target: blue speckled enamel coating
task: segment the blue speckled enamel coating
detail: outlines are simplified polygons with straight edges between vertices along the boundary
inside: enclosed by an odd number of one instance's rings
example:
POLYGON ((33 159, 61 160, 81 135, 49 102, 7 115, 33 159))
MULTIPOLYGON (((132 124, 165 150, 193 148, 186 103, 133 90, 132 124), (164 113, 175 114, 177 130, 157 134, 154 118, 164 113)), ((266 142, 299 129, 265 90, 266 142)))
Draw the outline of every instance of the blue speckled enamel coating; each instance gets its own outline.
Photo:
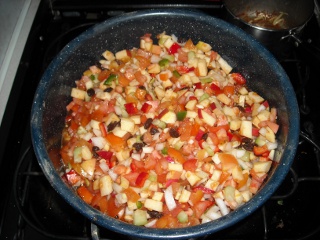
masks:
POLYGON ((294 158, 298 142, 299 132, 299 112, 295 94, 291 84, 286 74, 280 65, 271 54, 254 39, 236 27, 223 21, 196 11, 168 9, 150 10, 135 12, 112 18, 91 28, 69 43, 54 59, 42 77, 35 95, 32 109, 31 124, 33 146, 39 163, 46 177, 57 192, 71 205, 78 211, 98 225, 126 235, 139 238, 162 239, 166 238, 179 239, 193 238, 206 235, 229 227, 249 215, 263 204, 274 192, 286 176, 294 158), (277 150, 276 159, 280 163, 272 169, 271 176, 263 187, 253 199, 228 215, 212 222, 192 227, 177 229, 149 229, 128 224, 107 216, 83 202, 68 185, 63 182, 59 174, 60 164, 58 151, 60 144, 62 131, 66 114, 65 106, 71 101, 70 93, 74 83, 88 67, 99 61, 102 52, 109 50, 113 52, 138 46, 140 37, 146 33, 151 33, 155 35, 164 31, 186 39, 191 38, 195 42, 201 40, 208 43, 237 71, 241 72, 246 78, 251 89, 258 92, 268 100, 271 106, 275 106, 278 111, 280 129, 278 134, 279 146, 277 150))

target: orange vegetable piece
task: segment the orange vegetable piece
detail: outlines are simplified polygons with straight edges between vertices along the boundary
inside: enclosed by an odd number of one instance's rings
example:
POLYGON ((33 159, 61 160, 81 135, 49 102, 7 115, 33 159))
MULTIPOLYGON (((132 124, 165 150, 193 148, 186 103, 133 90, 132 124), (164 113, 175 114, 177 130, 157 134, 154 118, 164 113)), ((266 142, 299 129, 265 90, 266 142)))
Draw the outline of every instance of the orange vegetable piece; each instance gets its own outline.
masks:
POLYGON ((238 161, 237 160, 233 155, 226 153, 219 153, 219 155, 218 155, 221 162, 222 170, 225 171, 231 170, 233 168, 239 165, 238 161))
POLYGON ((202 191, 199 189, 194 192, 191 192, 190 199, 190 200, 193 204, 194 205, 201 201, 202 198, 204 194, 203 191, 202 191))
POLYGON ((78 195, 88 204, 91 204, 93 198, 93 194, 84 186, 80 186, 77 190, 78 195))
POLYGON ((124 148, 125 148, 126 144, 126 141, 122 138, 118 137, 112 133, 108 133, 110 134, 107 134, 106 138, 108 142, 109 142, 112 147, 113 148, 117 151, 119 151, 124 148))
POLYGON ((168 150, 168 155, 170 156, 177 161, 182 164, 186 161, 185 157, 183 156, 181 152, 173 148, 169 147, 168 150))
POLYGON ((237 189, 240 189, 241 188, 247 183, 249 175, 247 174, 249 173, 244 173, 243 175, 243 179, 242 180, 238 182, 237 189))
POLYGON ((118 81, 119 85, 123 86, 124 87, 128 86, 130 82, 129 79, 126 78, 124 74, 120 73, 118 76, 118 81))
POLYGON ((133 202, 137 202, 140 198, 139 194, 135 192, 132 188, 128 187, 130 188, 128 188, 123 191, 126 195, 128 199, 128 201, 133 202))

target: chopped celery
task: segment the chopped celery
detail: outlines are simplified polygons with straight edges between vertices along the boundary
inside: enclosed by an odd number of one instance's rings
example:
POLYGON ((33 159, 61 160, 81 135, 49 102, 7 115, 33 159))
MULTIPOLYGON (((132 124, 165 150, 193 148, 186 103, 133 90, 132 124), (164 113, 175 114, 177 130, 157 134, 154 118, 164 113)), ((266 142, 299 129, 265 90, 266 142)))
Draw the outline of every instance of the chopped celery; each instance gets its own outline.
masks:
POLYGON ((184 223, 188 222, 188 216, 186 212, 185 211, 181 211, 177 216, 177 217, 179 221, 179 222, 184 223))
POLYGON ((138 209, 134 211, 133 218, 133 224, 139 226, 145 225, 147 222, 147 212, 143 210, 139 209, 138 209))
POLYGON ((164 69, 168 67, 169 65, 169 60, 167 59, 163 59, 159 61, 158 64, 160 65, 161 69, 164 69))
POLYGON ((256 138, 255 143, 256 144, 261 147, 262 146, 266 144, 266 142, 263 138, 263 137, 260 136, 256 138))
POLYGON ((214 80, 212 79, 213 78, 207 77, 199 80, 203 83, 210 83, 214 80))
POLYGON ((191 60, 195 58, 195 56, 196 56, 194 51, 189 51, 188 54, 188 60, 191 60))
POLYGON ((205 93, 201 96, 200 95, 199 102, 200 102, 204 100, 209 98, 210 97, 209 94, 205 93))
POLYGON ((251 152, 247 151, 245 153, 240 159, 246 162, 248 162, 250 159, 250 153, 251 152))
POLYGON ((80 146, 81 147, 76 147, 73 152, 73 156, 75 164, 76 163, 81 163, 82 161, 82 147, 80 146))

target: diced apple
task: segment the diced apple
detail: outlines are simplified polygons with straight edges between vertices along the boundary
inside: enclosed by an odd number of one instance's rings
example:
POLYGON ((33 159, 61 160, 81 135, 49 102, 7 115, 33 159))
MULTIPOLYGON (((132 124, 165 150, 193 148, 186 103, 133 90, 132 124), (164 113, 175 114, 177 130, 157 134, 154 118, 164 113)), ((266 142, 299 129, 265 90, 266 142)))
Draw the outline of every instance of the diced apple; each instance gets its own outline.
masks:
POLYGON ((271 113, 267 110, 262 110, 262 111, 258 113, 257 117, 258 117, 260 121, 265 121, 269 120, 270 114, 271 113))
POLYGON ((186 176, 186 180, 187 179, 191 186, 194 186, 197 182, 201 180, 196 174, 190 171, 187 171, 185 175, 186 176))
POLYGON ((230 123, 230 129, 234 131, 238 130, 240 128, 242 120, 241 122, 241 120, 235 119, 236 120, 231 120, 230 123))
POLYGON ((242 179, 243 181, 243 176, 242 171, 240 167, 241 166, 237 166, 232 169, 232 173, 233 179, 237 182, 241 181, 242 179))
POLYGON ((202 110, 200 110, 203 118, 203 121, 209 125, 209 126, 213 126, 215 124, 216 120, 215 118, 206 112, 202 110))
POLYGON ((119 162, 121 162, 129 158, 130 156, 130 151, 128 149, 124 149, 124 150, 119 151, 115 153, 116 156, 119 162))
POLYGON ((122 137, 128 133, 127 131, 123 130, 119 127, 115 127, 112 132, 114 132, 112 133, 118 137, 122 137))
POLYGON ((242 95, 247 95, 248 93, 248 91, 246 87, 242 87, 237 91, 242 95))
POLYGON ((268 141, 274 143, 276 141, 275 138, 275 133, 268 127, 266 127, 266 129, 267 131, 265 136, 268 141))
POLYGON ((113 113, 109 113, 106 119, 105 124, 108 125, 113 122, 117 122, 121 120, 120 119, 116 114, 112 112, 113 113))
POLYGON ((236 117, 236 115, 234 109, 228 106, 223 106, 222 112, 223 111, 225 115, 232 117, 236 117))
POLYGON ((96 97, 102 100, 110 100, 111 98, 111 94, 107 92, 97 92, 96 95, 96 97))
POLYGON ((149 199, 149 198, 145 200, 144 207, 150 210, 158 211, 159 212, 163 212, 163 202, 154 200, 155 199, 149 199))
POLYGON ((126 131, 132 133, 134 133, 135 126, 135 122, 130 118, 121 118, 120 126, 121 130, 126 131))
POLYGON ((240 129, 239 131, 240 135, 250 138, 252 138, 252 122, 250 121, 244 120, 246 121, 242 121, 241 124, 240 129))
POLYGON ((118 60, 127 60, 131 57, 128 55, 128 53, 126 49, 119 51, 115 54, 115 58, 118 60))
POLYGON ((156 201, 162 201, 164 194, 163 192, 154 192, 152 199, 156 201))
POLYGON ((101 122, 91 119, 90 123, 89 123, 92 128, 95 129, 100 129, 99 125, 100 123, 101 122))
POLYGON ((90 175, 90 177, 92 177, 94 173, 96 163, 96 159, 92 158, 92 159, 84 161, 81 163, 81 167, 86 173, 90 175))
POLYGON ((257 161, 259 162, 254 162, 253 165, 253 170, 257 173, 266 173, 270 170, 272 163, 272 161, 257 161))
POLYGON ((217 99, 226 105, 229 105, 231 103, 231 99, 223 93, 222 93, 218 95, 217 98, 217 99))
POLYGON ((172 124, 176 122, 177 120, 176 114, 172 111, 169 111, 163 115, 160 120, 168 124, 172 124))
POLYGON ((81 152, 82 158, 85 160, 90 160, 92 157, 92 153, 88 146, 84 145, 83 147, 82 145, 81 152))
POLYGON ((163 44, 168 50, 174 43, 174 42, 171 37, 170 37, 166 38, 166 39, 163 44))
POLYGON ((133 216, 133 224, 137 226, 142 226, 146 224, 148 222, 147 217, 147 211, 139 209, 138 209, 134 211, 133 216))
POLYGON ((164 89, 159 87, 155 87, 155 89, 154 90, 158 98, 158 99, 162 99, 165 95, 165 93, 164 89))
POLYGON ((123 189, 127 189, 128 188, 130 183, 129 182, 125 177, 121 176, 120 179, 120 185, 123 189))
POLYGON ((197 64, 199 75, 200 76, 207 76, 208 70, 206 61, 203 59, 199 59, 198 62, 198 66, 197 64))
POLYGON ((182 164, 178 163, 169 163, 168 166, 168 170, 173 171, 180 171, 180 173, 183 169, 183 168, 182 164))
POLYGON ((84 100, 87 94, 86 91, 76 88, 72 88, 71 93, 71 97, 79 99, 84 100))
POLYGON ((202 41, 199 41, 196 45, 196 47, 200 50, 204 52, 207 52, 211 50, 212 48, 209 44, 202 41))
POLYGON ((100 178, 100 192, 101 196, 105 196, 111 194, 113 190, 112 184, 112 180, 110 176, 108 175, 106 175, 100 178))
POLYGON ((186 117, 189 118, 193 118, 193 119, 197 117, 198 115, 198 113, 194 111, 187 111, 187 113, 186 117))
POLYGON ((189 110, 194 110, 195 107, 197 103, 197 100, 193 99, 194 100, 189 100, 185 106, 186 109, 189 110))
POLYGON ((217 181, 215 181, 211 179, 210 179, 206 182, 205 187, 210 189, 214 191, 216 191, 216 190, 220 183, 217 181))
POLYGON ((249 98, 253 100, 253 102, 258 103, 262 103, 264 100, 264 98, 263 98, 255 92, 249 92, 248 94, 249 98))
POLYGON ((102 53, 102 55, 106 60, 110 61, 115 60, 115 55, 110 51, 106 50, 106 51, 102 53))
POLYGON ((178 201, 181 203, 185 203, 189 201, 191 194, 191 192, 185 189, 183 189, 180 196, 178 201))
POLYGON ((221 69, 227 74, 228 74, 232 71, 232 67, 220 56, 217 60, 220 65, 221 69))

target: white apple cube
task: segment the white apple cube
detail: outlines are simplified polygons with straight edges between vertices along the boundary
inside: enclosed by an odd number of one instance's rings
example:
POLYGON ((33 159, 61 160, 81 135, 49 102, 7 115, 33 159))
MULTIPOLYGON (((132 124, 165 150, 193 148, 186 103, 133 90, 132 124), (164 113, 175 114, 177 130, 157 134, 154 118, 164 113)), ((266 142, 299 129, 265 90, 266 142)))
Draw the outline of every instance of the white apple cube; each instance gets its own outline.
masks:
POLYGON ((150 210, 158 211, 159 212, 163 212, 163 202, 154 200, 155 199, 149 199, 149 198, 145 200, 144 207, 150 210))
POLYGON ((203 121, 209 125, 209 126, 213 126, 215 124, 216 120, 215 118, 206 112, 202 110, 201 109, 202 118, 203 116, 203 121))
POLYGON ((169 111, 163 115, 160 120, 168 124, 172 124, 176 122, 177 120, 176 114, 172 111, 169 111))
POLYGON ((272 161, 257 161, 259 162, 254 162, 253 165, 253 170, 258 173, 266 173, 270 170, 272 163, 272 161))
POLYGON ((185 189, 183 189, 180 196, 178 201, 181 203, 185 203, 189 201, 191 194, 191 192, 185 189))
POLYGON ((87 94, 87 92, 86 91, 75 88, 72 88, 71 93, 71 97, 79 99, 84 100, 87 94))
POLYGON ((120 124, 121 130, 126 131, 132 133, 134 133, 135 126, 135 122, 130 118, 121 118, 121 120, 120 124))
POLYGON ((113 189, 112 184, 113 182, 110 176, 108 175, 106 175, 100 178, 100 192, 101 196, 106 196, 112 193, 113 189))
POLYGON ((242 121, 241 124, 240 129, 239 131, 240 135, 250 138, 252 138, 252 122, 250 121, 244 120, 246 121, 242 121))

